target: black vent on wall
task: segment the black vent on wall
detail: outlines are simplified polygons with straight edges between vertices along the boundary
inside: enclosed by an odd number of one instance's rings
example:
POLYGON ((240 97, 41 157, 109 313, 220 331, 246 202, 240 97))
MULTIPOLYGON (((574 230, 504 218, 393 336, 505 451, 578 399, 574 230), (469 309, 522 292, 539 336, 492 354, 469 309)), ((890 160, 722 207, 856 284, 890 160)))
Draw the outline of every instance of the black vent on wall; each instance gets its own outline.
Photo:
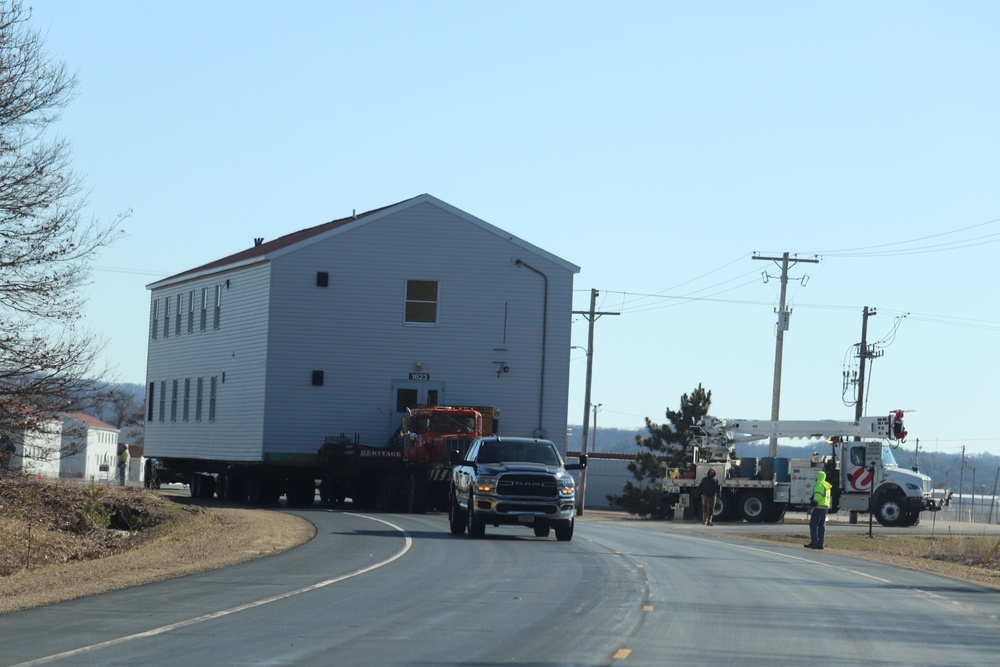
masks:
POLYGON ((329 283, 329 276, 328 272, 317 272, 316 277, 316 285, 319 287, 327 287, 329 283))
POLYGON ((312 385, 317 386, 322 386, 324 383, 324 371, 320 370, 313 370, 312 373, 312 385))

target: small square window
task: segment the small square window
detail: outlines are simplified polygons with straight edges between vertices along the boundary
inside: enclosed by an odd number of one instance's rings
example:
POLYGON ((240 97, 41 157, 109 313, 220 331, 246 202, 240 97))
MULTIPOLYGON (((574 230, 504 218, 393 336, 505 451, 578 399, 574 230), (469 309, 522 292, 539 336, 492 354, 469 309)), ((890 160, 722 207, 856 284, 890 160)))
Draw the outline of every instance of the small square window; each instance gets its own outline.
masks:
POLYGON ((312 370, 312 385, 317 386, 322 386, 324 383, 324 371, 320 370, 312 370))
POLYGON ((404 322, 408 324, 438 324, 438 305, 439 285, 438 281, 424 280, 406 280, 406 296, 404 316, 404 322))

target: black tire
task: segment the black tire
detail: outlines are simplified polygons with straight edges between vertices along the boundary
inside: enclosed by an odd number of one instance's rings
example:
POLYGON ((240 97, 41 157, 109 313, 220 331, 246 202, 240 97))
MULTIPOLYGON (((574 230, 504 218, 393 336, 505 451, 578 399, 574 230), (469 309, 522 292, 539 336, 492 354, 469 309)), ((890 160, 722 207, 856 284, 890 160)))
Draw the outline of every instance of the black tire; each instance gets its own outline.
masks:
POLYGON ((293 478, 288 481, 288 487, 286 493, 286 498, 289 505, 302 508, 312 506, 315 502, 315 480, 310 478, 293 478))
POLYGON ((777 523, 782 521, 785 515, 786 510, 786 506, 783 502, 778 504, 772 504, 771 510, 765 518, 765 522, 770 523, 777 523))
POLYGON ((904 497, 896 493, 888 493, 877 497, 874 502, 875 519, 882 525, 888 527, 892 527, 901 526, 907 515, 907 511, 904 497))
POLYGON ((550 527, 547 523, 543 525, 535 525, 533 529, 535 537, 547 538, 550 533, 550 527))
POLYGON ((745 492, 739 496, 738 505, 739 518, 749 523, 762 523, 770 513, 772 508, 772 503, 770 498, 766 496, 764 492, 755 490, 745 492))
POLYGON ((457 500, 453 498, 449 507, 449 524, 450 532, 455 535, 463 535, 466 529, 466 518, 465 514, 458 505, 457 500))
POLYGON ((428 488, 427 475, 426 471, 418 470, 409 474, 407 493, 407 512, 415 514, 423 514, 427 512, 428 494, 428 488))
POLYGON ((485 522, 478 518, 475 511, 474 502, 472 496, 470 495, 466 513, 467 525, 467 530, 470 537, 478 538, 485 536, 485 522))
POLYGON ((739 516, 737 504, 737 498, 735 494, 724 490, 717 496, 713 514, 713 521, 722 521, 724 522, 735 521, 739 516))
POLYGON ((572 540, 575 522, 571 517, 568 523, 558 524, 555 527, 555 535, 557 541, 564 542, 572 540))

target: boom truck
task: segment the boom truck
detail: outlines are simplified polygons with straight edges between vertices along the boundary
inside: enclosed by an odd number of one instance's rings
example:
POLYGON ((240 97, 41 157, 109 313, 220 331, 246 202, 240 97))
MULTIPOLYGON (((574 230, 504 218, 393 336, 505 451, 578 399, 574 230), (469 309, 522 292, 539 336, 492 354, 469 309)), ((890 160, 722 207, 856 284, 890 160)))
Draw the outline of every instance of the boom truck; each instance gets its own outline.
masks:
POLYGON ((714 510, 715 521, 740 520, 751 522, 778 522, 788 510, 805 510, 809 508, 816 471, 823 470, 832 486, 832 512, 843 510, 871 513, 882 526, 911 526, 919 521, 920 512, 941 510, 941 502, 932 498, 932 480, 927 475, 900 468, 895 461, 889 441, 905 442, 903 411, 897 410, 883 416, 862 418, 858 421, 835 421, 755 420, 703 418, 697 428, 696 444, 691 450, 691 458, 683 470, 671 469, 662 484, 665 507, 685 506, 696 495, 699 482, 713 468, 722 486, 714 510), (792 459, 784 457, 741 459, 735 453, 735 444, 773 437, 785 438, 826 439, 832 448, 831 455, 815 454, 808 459, 792 459))
POLYGON ((475 438, 496 434, 499 412, 490 407, 462 407, 421 405, 407 409, 400 426, 383 446, 361 444, 359 436, 328 436, 315 454, 275 456, 265 453, 261 462, 237 462, 190 458, 151 458, 146 461, 146 487, 158 487, 160 483, 188 482, 192 497, 210 498, 217 495, 220 499, 266 505, 275 504, 283 494, 290 505, 307 506, 314 504, 318 480, 321 500, 329 504, 343 503, 348 497, 360 507, 423 513, 430 509, 447 510, 451 468, 449 457, 453 449, 464 453, 475 438))

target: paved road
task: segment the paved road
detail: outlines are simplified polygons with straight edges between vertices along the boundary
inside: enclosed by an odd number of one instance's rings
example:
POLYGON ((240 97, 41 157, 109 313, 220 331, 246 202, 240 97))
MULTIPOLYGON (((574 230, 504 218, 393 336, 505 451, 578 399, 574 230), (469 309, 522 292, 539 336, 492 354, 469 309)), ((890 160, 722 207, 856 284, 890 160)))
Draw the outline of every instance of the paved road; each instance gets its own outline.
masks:
POLYGON ((317 524, 318 538, 295 550, 235 567, 0 617, 0 664, 115 665, 504 665, 825 665, 992 665, 1000 653, 1000 593, 905 570, 822 553, 742 542, 693 524, 580 521, 573 542, 534 538, 528 529, 488 527, 485 539, 450 536, 445 516, 371 515, 319 509, 296 512, 317 524))

